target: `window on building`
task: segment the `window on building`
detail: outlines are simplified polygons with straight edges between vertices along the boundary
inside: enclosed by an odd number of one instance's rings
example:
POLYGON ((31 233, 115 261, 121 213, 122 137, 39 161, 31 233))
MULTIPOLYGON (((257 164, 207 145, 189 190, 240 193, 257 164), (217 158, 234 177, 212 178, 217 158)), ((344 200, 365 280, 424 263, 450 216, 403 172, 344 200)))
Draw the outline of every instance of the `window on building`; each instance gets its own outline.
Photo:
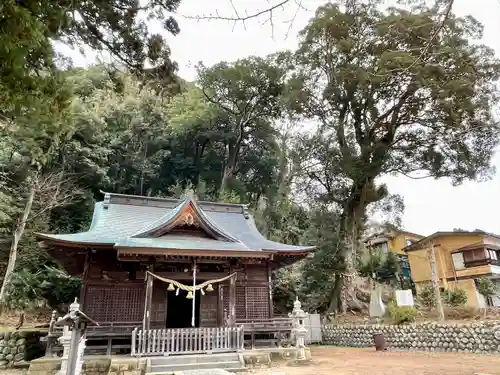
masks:
POLYGON ((453 253, 452 256, 453 263, 455 270, 461 270, 465 268, 463 253, 453 253))
POLYGON ((490 249, 487 251, 489 252, 489 256, 491 260, 498 261, 498 258, 497 251, 490 249))
POLYGON ((464 259, 467 264, 472 263, 478 264, 483 263, 484 265, 489 258, 489 254, 485 248, 478 248, 480 249, 469 250, 464 252, 464 259))

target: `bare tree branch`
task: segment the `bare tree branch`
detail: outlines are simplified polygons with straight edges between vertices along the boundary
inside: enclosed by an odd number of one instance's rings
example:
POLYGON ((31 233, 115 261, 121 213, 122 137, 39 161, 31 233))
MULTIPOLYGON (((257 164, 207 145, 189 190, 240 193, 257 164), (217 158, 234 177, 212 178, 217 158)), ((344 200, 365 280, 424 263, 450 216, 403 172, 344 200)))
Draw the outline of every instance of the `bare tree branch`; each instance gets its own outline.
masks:
POLYGON ((195 16, 183 16, 188 19, 205 20, 221 20, 228 21, 243 22, 247 21, 251 19, 258 18, 266 14, 272 14, 272 12, 278 9, 283 9, 286 4, 293 0, 283 0, 265 9, 248 14, 240 15, 235 6, 233 0, 231 0, 231 5, 234 11, 234 15, 229 16, 221 15, 217 10, 215 15, 211 14, 207 15, 195 16))
POLYGON ((35 186, 37 197, 37 202, 41 202, 41 206, 38 211, 32 213, 29 218, 31 220, 57 207, 65 206, 75 199, 75 196, 78 195, 78 190, 73 180, 64 176, 63 172, 51 173, 39 176, 35 181, 35 186))
POLYGON ((272 30, 272 34, 274 37, 274 29, 275 25, 274 16, 276 11, 283 11, 287 5, 294 3, 296 6, 293 17, 290 20, 282 22, 290 24, 286 33, 287 38, 294 22, 300 10, 307 10, 303 5, 303 0, 280 0, 272 4, 265 8, 249 13, 245 11, 243 15, 241 11, 239 11, 233 0, 230 0, 230 5, 232 9, 233 13, 229 15, 220 14, 217 9, 214 14, 190 16, 191 15, 183 15, 184 18, 198 20, 216 20, 233 22, 233 29, 238 23, 242 23, 246 31, 246 22, 253 19, 262 20, 261 25, 269 24, 272 30))

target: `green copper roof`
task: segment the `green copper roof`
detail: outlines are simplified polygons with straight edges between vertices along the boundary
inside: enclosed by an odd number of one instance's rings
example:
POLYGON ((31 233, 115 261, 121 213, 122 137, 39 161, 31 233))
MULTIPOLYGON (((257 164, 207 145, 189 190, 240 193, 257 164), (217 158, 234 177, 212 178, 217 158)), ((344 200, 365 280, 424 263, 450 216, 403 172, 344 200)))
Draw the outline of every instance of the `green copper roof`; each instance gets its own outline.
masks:
POLYGON ((134 237, 158 237, 154 234, 161 232, 161 231, 166 232, 171 228, 184 209, 191 205, 199 219, 203 229, 217 239, 220 240, 232 242, 239 242, 238 239, 234 238, 223 229, 217 226, 199 207, 195 200, 191 198, 187 198, 175 207, 157 220, 148 224, 137 233, 131 236, 134 237))
POLYGON ((179 249, 234 251, 266 251, 291 253, 295 252, 302 253, 313 249, 313 247, 296 246, 278 243, 266 239, 257 229, 253 219, 242 205, 195 201, 191 198, 181 201, 173 199, 156 198, 106 193, 104 200, 95 204, 93 219, 89 230, 85 232, 72 234, 38 234, 39 239, 60 242, 95 245, 100 244, 104 245, 109 244, 117 247, 179 249), (185 236, 168 232, 169 226, 187 204, 192 204, 202 223, 202 227, 212 238, 185 236))

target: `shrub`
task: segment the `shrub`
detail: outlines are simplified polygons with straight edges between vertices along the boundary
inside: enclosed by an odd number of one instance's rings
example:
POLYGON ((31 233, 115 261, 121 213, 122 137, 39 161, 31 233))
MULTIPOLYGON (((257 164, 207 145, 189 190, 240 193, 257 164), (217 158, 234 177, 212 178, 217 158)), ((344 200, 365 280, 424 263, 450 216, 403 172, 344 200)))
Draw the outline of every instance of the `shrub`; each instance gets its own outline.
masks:
POLYGON ((475 280, 477 291, 487 299, 491 297, 496 295, 498 291, 496 285, 491 279, 487 278, 479 278, 475 280))
POLYGON ((19 269, 13 274, 7 289, 5 300, 5 304, 8 309, 15 310, 19 310, 41 305, 42 302, 52 309, 57 309, 63 304, 72 302, 75 297, 79 295, 81 284, 81 280, 70 276, 58 269, 53 267, 46 266, 35 272, 29 269, 19 269))
POLYGON ((430 309, 435 306, 434 305, 434 292, 433 288, 431 284, 426 284, 426 285, 422 287, 422 288, 418 294, 418 300, 420 304, 424 307, 428 309, 430 309))
POLYGON ((442 294, 443 302, 447 305, 451 307, 455 307, 465 305, 467 301, 467 295, 464 289, 457 289, 450 291, 444 291, 442 294))
POLYGON ((411 306, 397 306, 396 301, 391 301, 388 305, 387 313, 391 319, 393 324, 405 324, 415 322, 418 315, 418 310, 411 306))
MULTIPOLYGON (((465 291, 459 288, 452 290, 445 290, 441 292, 441 297, 444 304, 451 307, 455 307, 460 306, 466 304, 467 300, 467 295, 465 291)), ((421 290, 418 295, 418 301, 424 308, 431 309, 435 306, 435 301, 434 292, 432 284, 426 284, 421 290)))

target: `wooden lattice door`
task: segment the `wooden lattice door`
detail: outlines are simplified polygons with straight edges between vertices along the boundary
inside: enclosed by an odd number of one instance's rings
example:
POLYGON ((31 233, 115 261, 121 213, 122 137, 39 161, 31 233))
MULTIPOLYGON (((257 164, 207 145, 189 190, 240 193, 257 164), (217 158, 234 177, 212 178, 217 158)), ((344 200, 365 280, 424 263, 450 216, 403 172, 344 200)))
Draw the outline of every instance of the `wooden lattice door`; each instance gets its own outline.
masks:
POLYGON ((269 312, 269 296, 268 287, 264 286, 246 286, 247 311, 246 309, 247 319, 267 319, 270 317, 269 312))
MULTIPOLYGON (((256 319, 267 319, 270 317, 269 312, 269 291, 267 286, 236 286, 235 296, 236 300, 235 303, 236 317, 236 321, 256 319)), ((223 298, 224 318, 227 318, 227 314, 229 310, 229 287, 224 284, 222 294, 223 298)))
POLYGON ((139 322, 143 319, 144 300, 145 296, 143 283, 136 285, 86 285, 85 308, 86 312, 91 318, 100 323, 121 322, 139 322))

